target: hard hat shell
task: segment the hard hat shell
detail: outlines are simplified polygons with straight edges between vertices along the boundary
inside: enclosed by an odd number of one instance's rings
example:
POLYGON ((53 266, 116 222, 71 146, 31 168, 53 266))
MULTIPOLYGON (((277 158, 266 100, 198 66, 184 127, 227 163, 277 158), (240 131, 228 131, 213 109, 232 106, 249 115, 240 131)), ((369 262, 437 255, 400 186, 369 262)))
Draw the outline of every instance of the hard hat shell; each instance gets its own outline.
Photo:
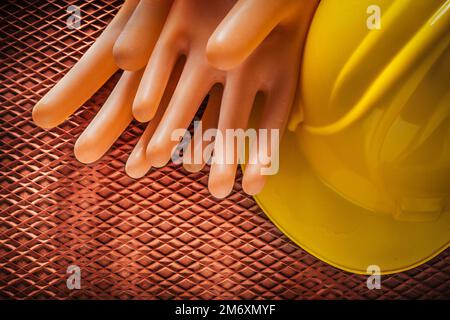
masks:
POLYGON ((291 130, 298 125, 294 133, 289 133, 282 142, 280 174, 269 179, 266 188, 255 198, 276 224, 300 245, 331 264, 351 272, 364 273, 369 265, 378 265, 383 273, 391 273, 411 268, 427 260, 448 246, 450 236, 450 0, 412 1, 370 0, 340 1, 328 0, 320 3, 310 28, 304 53, 299 100, 290 125, 291 130))

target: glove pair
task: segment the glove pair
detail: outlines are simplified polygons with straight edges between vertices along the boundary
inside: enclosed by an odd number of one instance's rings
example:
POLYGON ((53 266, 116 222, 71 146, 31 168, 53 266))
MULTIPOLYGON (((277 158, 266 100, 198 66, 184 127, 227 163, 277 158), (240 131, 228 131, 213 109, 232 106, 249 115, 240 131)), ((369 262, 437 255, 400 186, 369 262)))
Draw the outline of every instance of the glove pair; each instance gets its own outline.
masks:
MULTIPOLYGON (((89 163, 98 160, 112 145, 134 118, 149 124, 126 162, 126 173, 135 179, 143 176, 152 168, 166 165, 180 139, 173 139, 173 131, 188 128, 205 97, 210 96, 201 120, 202 126, 196 129, 182 157, 183 167, 192 172, 201 170, 209 158, 213 156, 208 183, 209 191, 216 197, 226 197, 232 189, 241 150, 234 150, 232 161, 219 161, 237 144, 215 142, 212 149, 200 161, 192 161, 194 154, 205 151, 206 141, 194 137, 202 134, 201 130, 216 128, 226 140, 238 138, 224 133, 227 129, 249 129, 249 119, 257 100, 261 107, 257 121, 252 124, 252 128, 284 131, 296 94, 303 46, 318 0, 136 0, 126 0, 114 19, 78 62, 33 108, 33 120, 42 128, 52 128, 63 122, 93 95, 119 68, 124 70, 121 77, 105 103, 75 144, 75 156, 80 162, 89 163)), ((269 135, 266 142, 270 149, 258 148, 258 143, 251 144, 242 182, 244 191, 249 194, 256 194, 263 188, 266 177, 261 169, 269 165, 261 160, 268 156, 261 152, 273 152, 269 135)))

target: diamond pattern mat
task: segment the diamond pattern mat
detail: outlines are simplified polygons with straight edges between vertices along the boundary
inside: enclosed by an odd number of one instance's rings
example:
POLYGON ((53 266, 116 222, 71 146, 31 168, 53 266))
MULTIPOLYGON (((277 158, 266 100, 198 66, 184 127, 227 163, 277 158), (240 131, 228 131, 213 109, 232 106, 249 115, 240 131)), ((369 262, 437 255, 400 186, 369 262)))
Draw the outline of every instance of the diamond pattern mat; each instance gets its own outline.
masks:
POLYGON ((61 126, 48 131, 39 128, 31 121, 31 109, 38 100, 79 58, 98 36, 116 12, 121 1, 10 1, 0 2, 1 27, 0 74, 1 161, 0 222, 0 299, 301 299, 415 299, 419 298, 450 299, 450 249, 429 262, 408 272, 383 277, 381 290, 367 290, 365 277, 340 271, 311 256, 286 238, 268 219, 252 198, 242 192, 239 178, 231 196, 223 200, 213 199, 206 189, 208 169, 196 174, 188 173, 178 166, 170 165, 160 169, 153 169, 144 179, 134 180, 124 174, 124 164, 143 129, 142 125, 133 123, 103 159, 91 165, 82 165, 73 157, 74 142, 104 101, 117 80, 117 75, 73 116, 61 126), (74 263, 81 268, 81 290, 68 290, 66 286, 66 268, 74 263), (82 14, 82 29, 72 30, 66 27, 67 7, 74 4, 80 6, 82 14))

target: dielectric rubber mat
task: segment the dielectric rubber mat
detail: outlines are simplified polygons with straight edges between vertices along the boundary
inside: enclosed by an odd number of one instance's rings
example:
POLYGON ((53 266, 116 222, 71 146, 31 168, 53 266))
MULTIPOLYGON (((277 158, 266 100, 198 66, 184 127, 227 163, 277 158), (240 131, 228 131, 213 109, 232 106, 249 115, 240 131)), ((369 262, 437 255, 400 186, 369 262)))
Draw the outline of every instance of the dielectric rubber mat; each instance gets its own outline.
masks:
POLYGON ((259 299, 415 299, 419 298, 450 299, 450 253, 449 249, 427 263, 406 272, 382 277, 382 290, 367 290, 365 276, 349 274, 334 268, 308 254, 290 241, 271 223, 253 199, 242 192, 239 177, 231 196, 222 200, 213 199, 206 188, 208 169, 194 175, 175 165, 153 170, 144 178, 135 180, 128 177, 124 170, 125 161, 143 130, 143 125, 133 122, 105 157, 92 165, 83 165, 74 158, 72 145, 105 100, 118 77, 112 79, 68 121, 53 130, 41 130, 31 120, 31 109, 43 94, 61 78, 95 40, 115 13, 121 1, 10 1, 1 1, 0 52, 1 186, 0 199, 0 298, 5 299, 259 299), (73 263, 81 268, 81 290, 68 290, 66 268, 73 263), (82 13, 81 29, 69 29, 66 25, 68 5, 78 5, 82 13))

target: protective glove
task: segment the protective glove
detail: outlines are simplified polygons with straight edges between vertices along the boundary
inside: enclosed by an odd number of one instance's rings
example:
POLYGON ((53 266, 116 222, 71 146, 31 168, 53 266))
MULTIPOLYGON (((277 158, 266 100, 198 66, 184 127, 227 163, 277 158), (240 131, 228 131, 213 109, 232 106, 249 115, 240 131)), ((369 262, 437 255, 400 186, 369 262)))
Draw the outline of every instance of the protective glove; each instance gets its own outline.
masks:
MULTIPOLYGON (((172 132, 179 128, 187 128, 194 116, 201 102, 214 85, 221 84, 223 87, 218 124, 218 128, 222 133, 227 129, 246 129, 256 94, 260 92, 265 96, 265 100, 259 124, 259 128, 284 130, 295 95, 302 49, 307 29, 317 2, 309 1, 292 12, 291 23, 275 28, 247 59, 234 69, 227 71, 217 69, 209 63, 205 54, 208 41, 214 31, 236 2, 227 0, 192 1, 175 0, 163 29, 146 68, 133 104, 133 113, 136 119, 143 122, 148 121, 154 117, 171 73, 173 66, 180 56, 186 56, 186 62, 174 93, 162 118, 147 146, 147 156, 152 166, 162 167, 169 161, 175 146, 180 142, 171 140, 172 132)), ((216 144, 209 180, 209 190, 215 197, 225 197, 233 187, 238 157, 242 150, 235 150, 233 163, 226 163, 219 158, 231 151, 220 150, 216 144)), ((243 188, 246 193, 255 194, 261 190, 266 179, 259 169, 266 165, 255 159, 259 155, 254 147, 250 152, 250 163, 244 173, 243 188)), ((222 148, 233 144, 223 143, 222 148)), ((250 20, 259 17, 249 16, 250 20)), ((272 144, 269 137, 268 145, 272 144)))
POLYGON ((124 72, 116 86, 102 108, 94 119, 82 134, 75 144, 75 154, 78 160, 85 163, 96 161, 104 154, 126 128, 132 119, 131 107, 143 70, 163 25, 171 4, 171 0, 158 1, 138 0, 127 0, 112 21, 95 42, 82 57, 62 79, 37 103, 33 110, 33 118, 36 124, 44 128, 51 128, 58 125, 65 120, 93 95, 118 69, 115 59, 128 68, 139 70, 132 72, 124 72))
POLYGON ((208 41, 206 52, 209 62, 217 68, 224 70, 229 70, 235 67, 244 61, 263 41, 274 29, 282 27, 290 28, 300 23, 309 26, 307 22, 311 20, 319 1, 320 0, 238 0, 237 2, 215 30, 208 41))

